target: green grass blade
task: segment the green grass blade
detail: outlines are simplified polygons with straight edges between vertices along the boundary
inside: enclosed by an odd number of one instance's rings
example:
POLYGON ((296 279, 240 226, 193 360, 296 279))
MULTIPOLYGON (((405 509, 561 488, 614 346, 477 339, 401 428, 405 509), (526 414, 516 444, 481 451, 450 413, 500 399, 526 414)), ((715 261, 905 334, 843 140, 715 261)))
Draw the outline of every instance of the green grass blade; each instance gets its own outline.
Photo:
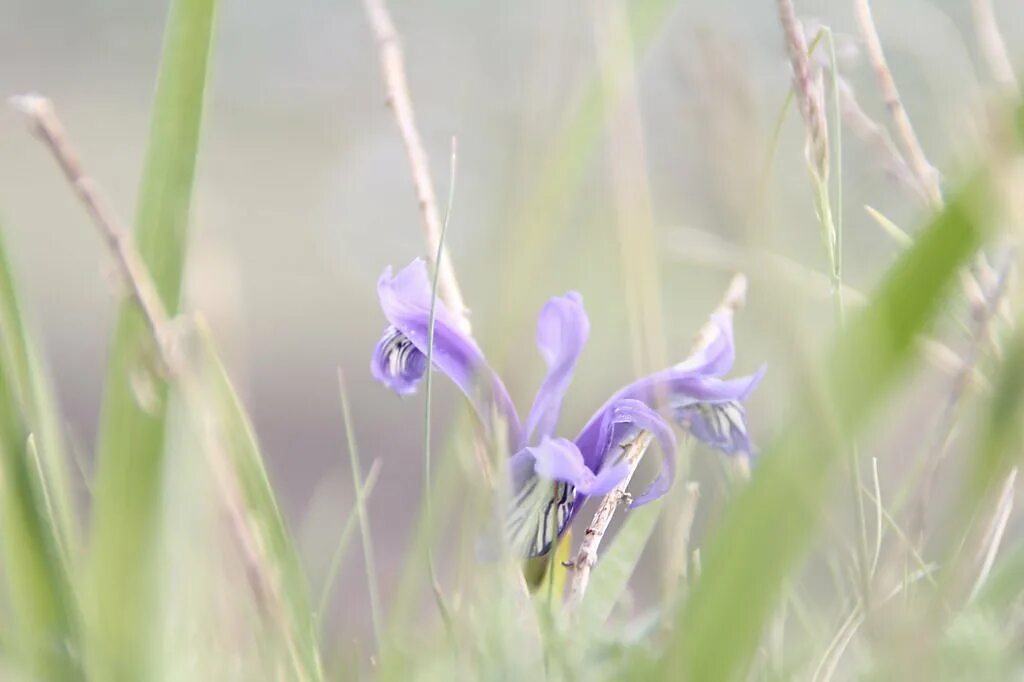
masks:
POLYGON ((382 631, 382 620, 378 582, 378 575, 376 570, 374 544, 366 506, 366 499, 360 489, 360 483, 363 479, 358 449, 343 375, 339 366, 338 373, 339 394, 346 435, 346 440, 349 456, 355 493, 355 511, 358 520, 361 538, 371 620, 374 631, 376 651, 380 651, 383 644, 382 631))
POLYGON ((17 665, 31 679, 58 680, 81 679, 78 609, 68 575, 68 544, 71 538, 70 512, 66 478, 54 424, 59 423, 48 396, 41 390, 43 385, 21 316, 5 251, 0 244, 0 522, 0 543, 12 604, 11 640, 18 649, 17 665))
POLYGON ((16 399, 35 438, 42 478, 51 503, 56 536, 62 549, 64 562, 72 569, 77 563, 79 550, 79 531, 75 519, 75 503, 72 493, 71 474, 61 426, 62 422, 48 378, 37 352, 35 343, 24 322, 4 244, 0 241, 0 341, 5 363, 10 370, 9 376, 16 399))
MULTIPOLYGON (((167 390, 165 382, 153 376, 157 401, 151 413, 141 408, 131 382, 151 354, 148 333, 138 311, 128 302, 122 305, 112 346, 100 426, 91 565, 95 634, 104 678, 138 680, 150 646, 153 556, 159 504, 167 390)), ((170 10, 152 118, 149 143, 139 193, 136 220, 136 243, 168 311, 173 315, 178 308, 208 60, 214 24, 215 0, 175 0, 170 10)))
POLYGON ((990 189, 984 180, 975 180, 956 196, 891 270, 866 309, 845 328, 827 359, 825 378, 811 392, 777 441, 766 451, 749 486, 734 499, 705 551, 701 578, 679 616, 678 640, 662 662, 666 671, 684 671, 685 679, 732 680, 741 678, 749 666, 760 637, 786 582, 811 542, 830 492, 828 482, 845 446, 879 405, 914 359, 915 339, 936 316, 960 267, 983 242, 990 189))

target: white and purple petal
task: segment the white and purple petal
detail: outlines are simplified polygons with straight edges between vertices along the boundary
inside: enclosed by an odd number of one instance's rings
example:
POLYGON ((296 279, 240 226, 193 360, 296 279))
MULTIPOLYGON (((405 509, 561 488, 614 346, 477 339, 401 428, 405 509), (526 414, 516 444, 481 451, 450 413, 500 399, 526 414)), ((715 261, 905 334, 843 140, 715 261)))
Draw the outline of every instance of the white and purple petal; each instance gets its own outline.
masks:
POLYGON ((508 462, 513 486, 512 504, 506 518, 506 532, 511 548, 524 556, 537 556, 545 554, 563 533, 574 516, 581 500, 588 496, 606 495, 629 473, 629 466, 624 462, 613 464, 595 473, 585 465, 582 455, 574 443, 568 440, 544 438, 537 446, 525 448, 514 455, 508 462))
POLYGON ((589 336, 590 328, 580 295, 574 291, 563 296, 554 298, 547 302, 539 315, 536 339, 538 347, 548 367, 548 372, 537 393, 526 423, 524 432, 527 443, 535 439, 539 441, 554 434, 564 396, 572 379, 579 355, 589 336))
POLYGON ((418 350, 415 345, 401 331, 389 325, 375 347, 371 363, 371 372, 376 379, 397 393, 403 395, 413 393, 426 371, 426 355, 418 350))
POLYGON ((753 446, 747 431, 744 406, 738 401, 730 400, 719 402, 695 402, 673 408, 675 419, 697 439, 728 454, 739 453, 753 455, 753 446))

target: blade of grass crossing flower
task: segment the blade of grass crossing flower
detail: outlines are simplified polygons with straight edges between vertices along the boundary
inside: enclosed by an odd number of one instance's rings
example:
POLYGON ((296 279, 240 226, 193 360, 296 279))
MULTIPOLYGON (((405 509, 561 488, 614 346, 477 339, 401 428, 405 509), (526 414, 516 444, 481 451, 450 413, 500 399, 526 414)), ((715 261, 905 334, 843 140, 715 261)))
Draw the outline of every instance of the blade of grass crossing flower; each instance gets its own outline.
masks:
POLYGON ((828 483, 842 451, 914 359, 914 338, 933 321, 959 269, 983 242, 990 199, 988 182, 981 176, 968 184, 895 264, 865 310, 846 326, 826 359, 824 379, 812 378, 800 409, 771 447, 766 449, 751 483, 736 496, 703 554, 703 570, 693 592, 679 614, 678 642, 661 662, 665 671, 683 671, 687 679, 732 680, 741 678, 751 662, 760 637, 786 581, 811 542, 829 494, 828 483))
MULTIPOLYGON (((18 310, 11 275, 4 252, 0 246, 0 397, 0 536, 5 576, 12 602, 10 630, 11 642, 17 649, 17 661, 26 679, 60 680, 81 678, 78 609, 70 582, 64 544, 69 538, 69 530, 62 529, 60 518, 54 511, 48 487, 57 484, 47 475, 57 470, 55 466, 45 471, 37 458, 32 431, 44 417, 35 401, 31 351, 18 310)), ((52 412, 46 419, 55 418, 52 412)))
POLYGON ((451 616, 438 581, 433 556, 432 540, 434 529, 432 498, 431 437, 431 406, 432 402, 434 338, 439 280, 446 236, 449 225, 454 196, 457 161, 457 140, 453 136, 451 146, 449 188, 448 200, 434 261, 435 265, 431 285, 431 298, 428 328, 428 344, 426 358, 425 394, 423 451, 424 455, 424 496, 428 534, 426 546, 426 555, 431 586, 437 605, 446 625, 451 632, 451 616))
MULTIPOLYGON (((153 549, 160 492, 167 384, 154 374, 150 376, 156 401, 145 410, 132 384, 147 364, 149 335, 141 316, 130 302, 123 303, 112 344, 101 417, 93 523, 93 541, 90 566, 92 614, 97 647, 97 674, 107 679, 140 679, 152 647, 150 611, 153 605, 153 549)), ((136 244, 167 310, 173 315, 178 309, 208 61, 214 25, 215 0, 174 0, 169 12, 149 138, 137 205, 136 244)))

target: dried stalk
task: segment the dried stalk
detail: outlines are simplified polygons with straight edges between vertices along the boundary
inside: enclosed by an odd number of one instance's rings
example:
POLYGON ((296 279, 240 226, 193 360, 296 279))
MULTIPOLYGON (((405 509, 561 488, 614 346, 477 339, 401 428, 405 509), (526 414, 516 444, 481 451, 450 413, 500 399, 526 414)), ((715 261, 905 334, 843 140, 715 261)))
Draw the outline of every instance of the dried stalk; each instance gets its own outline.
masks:
MULTIPOLYGON (((627 495, 625 491, 652 438, 650 433, 643 431, 623 456, 630 465, 629 473, 609 494, 603 497, 596 512, 586 530, 576 557, 571 563, 567 602, 570 608, 577 606, 582 600, 588 586, 591 572, 597 560, 597 554, 602 540, 610 524, 618 505, 627 495)), ((737 273, 732 279, 716 311, 732 313, 744 304, 747 288, 747 280, 743 274, 737 273)), ((694 349, 698 350, 706 346, 716 332, 715 324, 710 320, 699 330, 694 349)), ((667 457, 676 453, 665 453, 667 457)))
POLYGON ((222 435, 204 410, 196 408, 204 402, 205 391, 195 369, 182 352, 182 331, 169 316, 147 267, 132 243, 130 234, 105 198, 97 183, 85 173, 79 157, 71 144, 50 100, 31 94, 11 98, 12 105, 27 117, 32 133, 45 143, 114 255, 118 267, 155 341, 160 362, 185 398, 184 403, 189 406, 195 427, 219 487, 224 512, 243 561, 245 572, 259 603, 269 621, 277 623, 281 628, 289 655, 295 664, 295 673, 305 679, 296 644, 288 626, 290 622, 277 578, 266 556, 263 542, 253 520, 249 516, 239 482, 229 462, 222 435))
POLYGON ((470 332, 468 313, 446 246, 438 263, 437 257, 443 225, 440 215, 428 160, 415 120, 399 37, 384 0, 363 0, 364 9, 376 40, 387 93, 387 103, 393 112, 405 148, 425 232, 428 255, 434 267, 439 269, 439 283, 440 297, 456 317, 463 331, 470 332))
POLYGON ((886 172, 919 201, 924 201, 926 205, 929 200, 925 190, 920 184, 886 129, 869 116, 859 104, 852 86, 838 74, 832 74, 837 80, 842 121, 860 138, 872 146, 886 172))
POLYGON ((988 526, 983 536, 984 541, 979 549, 979 555, 977 559, 979 570, 968 600, 973 600, 988 578, 990 574, 1012 513, 1015 494, 1015 486, 1019 468, 1013 467, 1004 480, 1002 489, 988 526))
MULTIPOLYGON (((597 563, 597 553, 604 535, 608 528, 620 502, 628 497, 625 490, 642 458, 653 439, 653 435, 646 431, 641 433, 624 454, 623 458, 629 465, 628 474, 610 493, 603 497, 591 522, 585 531, 578 553, 571 565, 571 578, 568 590, 567 603, 571 609, 579 605, 587 589, 592 568, 597 563)), ((667 457, 675 453, 666 453, 667 457)))
POLYGON ((993 78, 1004 90, 1013 95, 1020 95, 1020 88, 1005 43, 997 22, 991 0, 972 0, 972 6, 976 33, 978 42, 993 78))
POLYGON ((824 107, 824 91, 822 78, 812 72, 808 52, 808 47, 802 26, 796 16, 792 0, 778 0, 778 10, 785 37, 786 48, 793 73, 793 91, 808 134, 808 156, 811 163, 811 168, 819 182, 827 182, 829 170, 829 152, 828 127, 824 107))
POLYGON ((938 211, 944 204, 935 168, 928 161, 904 107, 891 72, 888 66, 872 14, 869 0, 854 0, 854 7, 860 29, 865 42, 867 56, 878 81, 884 102, 890 114, 898 138, 903 146, 905 156, 918 181, 925 192, 932 207, 938 211))
POLYGON ((33 94, 27 94, 10 98, 11 105, 26 116, 34 135, 46 144, 70 184, 116 257, 117 264, 159 347, 161 356, 169 361, 174 355, 171 347, 170 322, 157 290, 141 258, 130 242, 130 233, 123 225, 95 182, 84 171, 77 154, 70 143, 49 99, 33 94))

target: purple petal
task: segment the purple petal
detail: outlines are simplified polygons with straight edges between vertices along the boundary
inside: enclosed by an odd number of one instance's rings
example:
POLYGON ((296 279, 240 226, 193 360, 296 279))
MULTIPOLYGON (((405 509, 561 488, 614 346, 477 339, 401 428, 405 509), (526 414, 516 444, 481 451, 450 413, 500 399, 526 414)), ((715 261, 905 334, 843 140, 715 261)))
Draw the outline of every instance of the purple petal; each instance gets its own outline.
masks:
POLYGON ((531 442, 535 430, 539 441, 553 434, 558 420, 563 398, 570 383, 580 353, 589 336, 590 326, 580 295, 574 291, 564 296, 551 299, 544 307, 539 315, 536 340, 541 353, 548 367, 548 373, 538 391, 526 423, 525 432, 526 441, 531 442))
MULTIPOLYGON (((384 314, 390 324, 374 353, 371 369, 378 380, 400 393, 411 393, 424 373, 427 353, 432 289, 425 263, 417 258, 394 276, 390 267, 385 270, 378 282, 378 293, 384 314)), ((508 447, 514 449, 521 445, 521 429, 518 417, 507 391, 497 374, 490 368, 475 341, 460 330, 454 318, 442 302, 437 300, 435 314, 433 361, 435 366, 455 383, 468 398, 488 432, 493 435, 492 420, 496 416, 503 422, 507 431, 508 447)))
POLYGON ((566 439, 554 439, 546 438, 538 446, 528 447, 524 451, 534 458, 534 472, 542 478, 567 483, 574 487, 578 495, 589 496, 597 496, 607 494, 628 474, 629 466, 623 462, 601 470, 596 474, 585 465, 582 455, 574 443, 566 439))
POLYGON ((710 339, 689 357, 672 368, 682 373, 689 373, 709 377, 717 377, 726 373, 731 369, 735 359, 735 351, 731 311, 715 312, 711 317, 714 331, 710 339))
POLYGON ((642 495, 631 503, 631 507, 641 506, 665 494, 670 488, 675 475, 676 440, 671 428, 662 416, 641 401, 633 399, 624 399, 614 404, 605 414, 598 443, 600 451, 593 458, 599 462, 600 467, 607 468, 616 459, 620 458, 642 432, 647 431, 653 434, 658 441, 663 454, 662 471, 649 486, 642 495))
POLYGON ((599 466, 603 452, 601 440, 604 420, 615 405, 625 399, 638 400, 649 407, 670 411, 682 426, 694 429, 694 434, 729 453, 743 451, 750 452, 752 447, 744 432, 729 439, 710 437, 710 423, 695 418, 692 407, 696 403, 738 403, 746 399, 762 379, 766 369, 763 365, 755 374, 747 377, 726 380, 719 377, 733 365, 735 353, 732 331, 731 314, 722 313, 712 316, 717 332, 705 346, 682 363, 643 378, 619 390, 597 411, 583 428, 575 441, 583 454, 586 464, 593 469, 599 466))

